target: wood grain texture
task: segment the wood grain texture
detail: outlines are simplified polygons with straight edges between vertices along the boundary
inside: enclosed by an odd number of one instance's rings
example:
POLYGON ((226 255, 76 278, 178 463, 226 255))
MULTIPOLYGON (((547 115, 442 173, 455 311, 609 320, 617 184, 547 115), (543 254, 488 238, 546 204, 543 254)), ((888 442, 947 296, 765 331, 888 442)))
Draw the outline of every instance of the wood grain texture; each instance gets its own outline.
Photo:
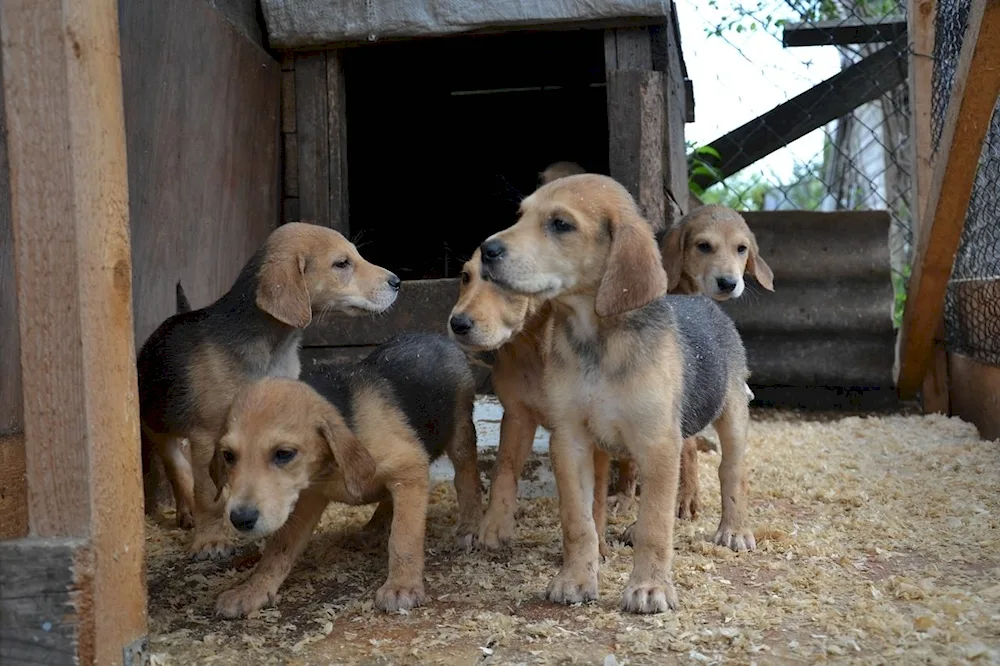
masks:
POLYGON ((78 604, 92 594, 93 572, 92 560, 83 539, 36 538, 0 542, 0 662, 6 666, 69 666, 78 663, 77 641, 90 610, 78 604))
POLYGON ((986 365, 960 354, 950 353, 948 356, 951 411, 954 415, 975 424, 981 436, 987 440, 1000 440, 1000 368, 986 365))
MULTIPOLYGON (((7 152, 6 127, 3 108, 4 104, 3 89, 0 85, 0 133, 0 437, 23 431, 20 358, 20 339, 17 317, 17 304, 12 221, 7 152)), ((23 451, 20 456, 23 460, 23 451)))
POLYGON ((332 346, 362 346, 379 344, 395 334, 406 331, 427 331, 447 334, 448 317, 458 297, 459 279, 438 279, 434 280, 409 280, 402 283, 399 295, 389 312, 378 317, 346 317, 332 314, 325 320, 315 322, 306 329, 303 345, 319 347, 332 346))
POLYGON ((664 149, 664 101, 663 74, 655 71, 618 70, 608 72, 607 95, 609 138, 609 157, 610 175, 625 186, 635 198, 644 216, 656 230, 665 229, 665 206, 663 165, 664 149))
POLYGON ((653 68, 663 73, 664 83, 663 184, 685 210, 677 210, 668 197, 664 204, 664 224, 669 227, 690 210, 685 194, 689 192, 689 178, 685 132, 685 123, 694 121, 694 104, 693 89, 687 75, 680 43, 680 33, 675 6, 672 2, 668 24, 651 29, 653 52, 653 68))
POLYGON ((298 217, 325 226, 330 226, 331 220, 330 201, 330 165, 326 52, 299 54, 295 64, 295 102, 298 160, 298 217))
POLYGON ((967 213, 968 206, 983 144, 1000 90, 1000 41, 994 37, 1000 33, 1000 0, 972 0, 967 29, 956 69, 924 215, 925 223, 919 227, 900 340, 900 369, 897 388, 902 399, 913 398, 921 387, 933 353, 933 339, 942 315, 944 298, 967 213))
POLYGON ((161 2, 121 2, 122 63, 133 227, 134 295, 137 343, 141 344, 164 319, 175 312, 174 284, 180 279, 194 307, 201 307, 218 298, 230 287, 241 267, 278 223, 280 208, 280 64, 202 0, 165 0, 161 2))
POLYGON ((342 51, 333 50, 326 53, 327 76, 326 83, 328 116, 327 121, 329 160, 329 226, 346 235, 350 234, 349 221, 349 198, 348 175, 346 83, 342 51))
POLYGON ((146 635, 146 609, 142 494, 131 289, 128 195, 117 4, 116 0, 83 0, 70 4, 54 0, 11 0, 0 4, 4 89, 21 341, 21 354, 29 517, 32 536, 83 537, 93 557, 91 593, 77 596, 76 660, 82 664, 120 664, 124 646, 146 635))
POLYGON ((23 432, 9 434, 0 434, 0 540, 22 537, 28 534, 28 520, 25 449, 23 432))

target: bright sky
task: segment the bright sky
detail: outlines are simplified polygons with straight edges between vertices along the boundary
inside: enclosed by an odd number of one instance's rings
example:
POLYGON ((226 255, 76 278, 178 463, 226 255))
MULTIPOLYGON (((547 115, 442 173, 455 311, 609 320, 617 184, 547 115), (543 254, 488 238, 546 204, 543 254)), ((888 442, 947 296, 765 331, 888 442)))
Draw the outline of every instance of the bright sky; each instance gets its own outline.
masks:
MULTIPOLYGON (((707 34, 706 30, 735 17, 730 7, 741 4, 739 0, 718 0, 719 9, 714 9, 704 0, 676 0, 685 63, 694 88, 696 122, 685 125, 686 138, 700 145, 719 137, 766 112, 840 71, 839 54, 834 46, 784 48, 779 39, 759 25, 757 31, 725 31, 722 37, 707 34)), ((760 170, 781 178, 790 177, 794 164, 808 162, 822 151, 823 137, 821 128, 746 169, 744 173, 760 170)), ((791 16, 786 4, 775 1, 774 19, 791 16)))

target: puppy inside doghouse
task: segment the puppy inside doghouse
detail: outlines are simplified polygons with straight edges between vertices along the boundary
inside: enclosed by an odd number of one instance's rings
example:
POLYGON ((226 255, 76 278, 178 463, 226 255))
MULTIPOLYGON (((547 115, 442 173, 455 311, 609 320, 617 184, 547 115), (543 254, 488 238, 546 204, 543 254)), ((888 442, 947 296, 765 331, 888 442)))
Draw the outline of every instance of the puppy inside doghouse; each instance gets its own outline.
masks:
POLYGON ((453 464, 458 507, 457 545, 468 550, 473 544, 482 510, 473 413, 475 381, 463 350, 443 335, 407 333, 388 341, 352 368, 316 366, 303 371, 301 379, 267 378, 248 385, 234 401, 211 467, 220 494, 226 488, 225 514, 237 531, 255 538, 269 537, 262 557, 249 579, 218 597, 217 614, 238 618, 276 601, 278 591, 330 501, 357 505, 379 502, 367 529, 389 528, 387 581, 376 591, 375 606, 386 611, 407 610, 424 603, 424 540, 429 494, 429 469, 431 462, 445 452, 453 464))
MULTIPOLYGON (((196 557, 224 556, 233 552, 232 531, 225 526, 208 469, 231 402, 242 385, 265 376, 297 377, 300 371, 299 346, 303 330, 314 318, 330 311, 349 316, 384 313, 395 301, 401 282, 396 275, 363 259, 353 244, 333 229, 306 223, 289 223, 278 227, 245 265, 230 291, 205 308, 177 314, 167 319, 148 339, 138 354, 139 397, 143 448, 156 451, 166 468, 176 502, 178 524, 195 527, 191 548, 196 557), (183 473, 184 456, 177 453, 182 440, 190 442, 191 480, 183 473)), ((146 496, 147 511, 155 507, 155 497, 146 496)))

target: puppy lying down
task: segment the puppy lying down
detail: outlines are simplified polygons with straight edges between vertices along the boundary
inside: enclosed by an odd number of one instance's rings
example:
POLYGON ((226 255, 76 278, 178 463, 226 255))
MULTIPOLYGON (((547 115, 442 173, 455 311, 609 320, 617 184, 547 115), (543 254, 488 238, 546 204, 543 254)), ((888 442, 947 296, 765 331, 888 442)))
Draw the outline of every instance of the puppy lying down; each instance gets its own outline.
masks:
POLYGON ((376 607, 388 611, 413 608, 423 602, 424 535, 429 495, 429 465, 445 451, 454 465, 459 515, 457 534, 459 546, 471 548, 482 510, 473 419, 474 379, 466 357, 455 343, 440 335, 409 333, 392 338, 356 365, 341 369, 325 367, 304 370, 299 380, 267 377, 248 386, 234 400, 211 469, 220 493, 228 491, 224 513, 235 528, 251 538, 270 537, 260 561, 248 580, 218 597, 216 614, 235 618, 276 602, 277 593, 330 501, 356 505, 380 502, 369 526, 390 523, 388 577, 376 594, 376 607))

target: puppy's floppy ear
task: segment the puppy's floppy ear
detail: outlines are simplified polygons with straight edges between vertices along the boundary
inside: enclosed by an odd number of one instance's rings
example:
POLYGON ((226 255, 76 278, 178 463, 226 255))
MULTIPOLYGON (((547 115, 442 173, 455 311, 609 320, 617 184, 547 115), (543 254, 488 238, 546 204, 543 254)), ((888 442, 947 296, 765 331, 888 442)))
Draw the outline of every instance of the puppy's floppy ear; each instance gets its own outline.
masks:
POLYGON ((376 472, 375 461, 336 411, 328 410, 319 427, 320 433, 330 449, 335 460, 343 475, 346 488, 355 498, 362 499, 376 472))
POLYGON ((666 293, 667 280, 650 226, 633 212, 610 222, 611 246, 596 297, 595 309, 598 316, 605 317, 618 315, 644 306, 666 293))
POLYGON ((661 245, 662 263, 667 275, 667 290, 676 288, 680 282, 683 270, 683 266, 686 235, 686 227, 681 219, 681 223, 676 224, 666 235, 661 245))
POLYGON ((768 265, 760 255, 758 246, 755 238, 751 233, 751 239, 748 256, 747 265, 747 271, 754 276, 758 283, 769 291, 774 291, 773 282, 773 273, 768 265))
POLYGON ((217 493, 214 500, 216 503, 221 496, 224 488, 228 482, 228 468, 224 458, 222 448, 217 444, 212 458, 209 467, 210 476, 216 487, 217 493))
POLYGON ((305 256, 286 253, 278 253, 264 258, 260 269, 256 294, 256 304, 262 310, 284 324, 297 328, 304 328, 311 322, 312 316, 311 302, 305 280, 305 256))

